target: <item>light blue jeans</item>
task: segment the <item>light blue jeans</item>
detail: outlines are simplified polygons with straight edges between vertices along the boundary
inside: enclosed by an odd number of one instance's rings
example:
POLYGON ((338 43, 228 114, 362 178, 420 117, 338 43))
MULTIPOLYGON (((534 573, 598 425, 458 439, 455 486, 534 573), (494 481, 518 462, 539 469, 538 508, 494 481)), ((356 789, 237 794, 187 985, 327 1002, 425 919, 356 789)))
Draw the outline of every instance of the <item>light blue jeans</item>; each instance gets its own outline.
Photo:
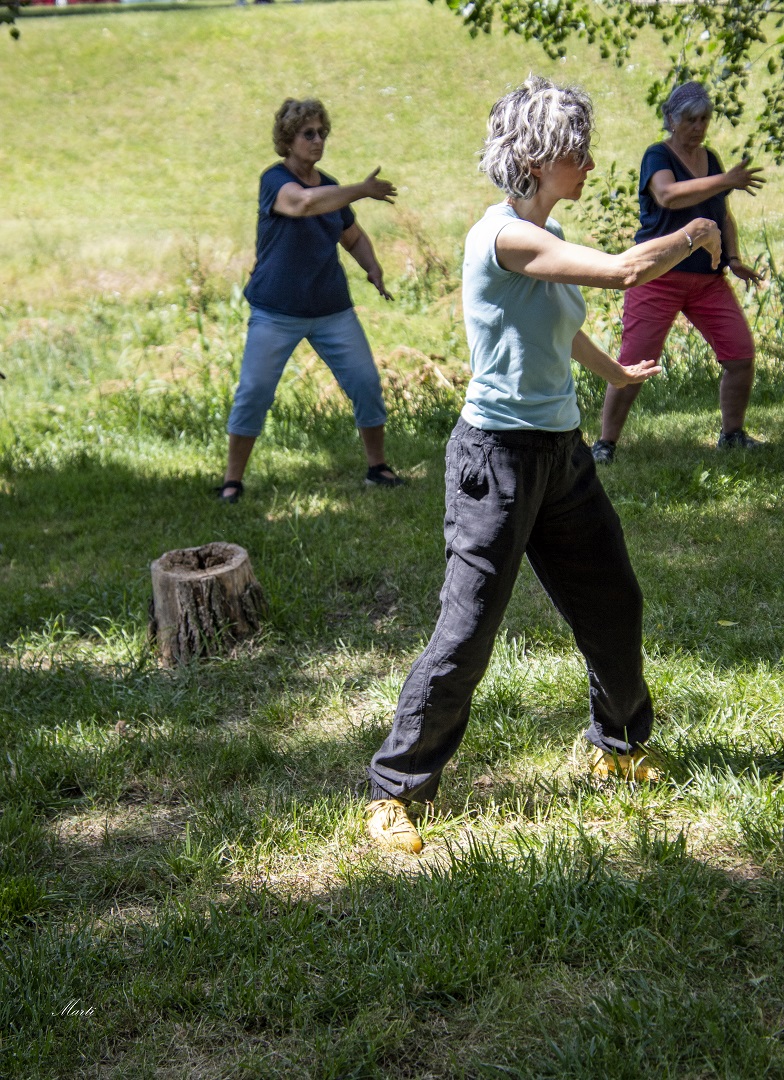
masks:
POLYGON ((229 434, 254 437, 260 434, 285 366, 297 345, 305 338, 329 368, 352 403, 357 427, 370 428, 384 425, 387 417, 379 377, 366 337, 353 308, 336 314, 314 318, 300 318, 252 307, 239 382, 227 427, 229 434))

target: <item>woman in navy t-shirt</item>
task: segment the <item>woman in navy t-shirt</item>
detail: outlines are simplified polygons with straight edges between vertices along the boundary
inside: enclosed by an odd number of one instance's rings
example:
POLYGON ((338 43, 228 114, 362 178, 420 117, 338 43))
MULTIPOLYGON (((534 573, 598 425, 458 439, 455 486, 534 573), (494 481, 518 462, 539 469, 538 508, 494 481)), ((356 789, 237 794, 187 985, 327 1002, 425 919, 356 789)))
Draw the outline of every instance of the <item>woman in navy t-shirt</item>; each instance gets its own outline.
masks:
MULTIPOLYGON (((748 325, 725 273, 725 267, 748 285, 758 283, 761 277, 740 259, 737 226, 725 199, 732 190, 743 190, 752 195, 765 182, 745 158, 726 172, 717 156, 703 144, 714 106, 701 84, 692 81, 675 88, 663 107, 664 125, 670 137, 646 149, 639 174, 640 226, 635 238, 638 243, 683 229, 694 215, 716 221, 722 236, 722 260, 714 271, 704 250, 694 250, 675 268, 658 279, 628 291, 624 298, 623 335, 619 362, 625 366, 660 357, 667 336, 677 315, 682 311, 712 347, 724 370, 720 386, 721 429, 718 446, 750 449, 761 445, 744 431, 743 426, 753 381, 755 347, 748 325)), ((640 386, 607 387, 603 412, 601 437, 592 447, 594 459, 602 464, 613 461, 616 444, 640 386)))
POLYGON ((362 437, 368 465, 366 483, 383 486, 399 486, 403 482, 384 461, 384 428, 386 417, 379 377, 365 335, 354 311, 345 274, 337 254, 338 243, 358 262, 383 298, 390 300, 369 236, 358 226, 350 204, 364 198, 392 203, 396 187, 379 177, 377 168, 361 183, 342 185, 317 169, 331 125, 321 101, 287 99, 276 114, 273 135, 275 149, 284 160, 263 172, 260 183, 256 262, 244 294, 252 307, 240 378, 228 424, 229 440, 228 463, 219 498, 234 504, 243 493, 242 477, 287 362, 299 342, 306 338, 330 369, 353 404, 356 423, 362 437))

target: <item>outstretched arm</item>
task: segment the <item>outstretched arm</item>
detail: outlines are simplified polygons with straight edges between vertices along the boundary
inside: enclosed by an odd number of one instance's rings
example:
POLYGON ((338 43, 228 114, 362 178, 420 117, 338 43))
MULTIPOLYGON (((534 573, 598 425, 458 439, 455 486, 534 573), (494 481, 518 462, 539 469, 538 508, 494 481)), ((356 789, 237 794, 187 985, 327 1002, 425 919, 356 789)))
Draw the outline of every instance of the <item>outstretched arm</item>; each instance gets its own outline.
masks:
POLYGON ((378 178, 379 166, 361 183, 346 185, 324 185, 316 187, 303 187, 294 182, 284 184, 278 192, 273 208, 275 212, 285 216, 294 217, 314 216, 341 209, 356 201, 366 198, 392 203, 397 194, 396 188, 390 182, 378 178))
POLYGON ((662 369, 654 360, 648 360, 626 367, 621 365, 600 348, 581 330, 574 338, 572 346, 572 356, 579 364, 598 375, 613 386, 621 388, 626 386, 640 384, 652 376, 660 373, 662 369))
POLYGON ((394 298, 387 291, 383 283, 383 272, 376 258, 372 244, 367 234, 355 222, 343 232, 340 243, 367 274, 367 278, 376 288, 382 297, 391 302, 394 298))
POLYGON ((704 248, 709 252, 714 269, 719 265, 721 242, 718 226, 709 219, 697 218, 688 225, 671 234, 643 242, 617 255, 611 255, 596 249, 563 241, 546 230, 526 221, 512 221, 501 230, 496 241, 496 257, 503 268, 547 281, 605 288, 626 289, 654 279, 681 262, 695 248, 704 248))
POLYGON ((683 181, 677 181, 672 170, 666 169, 655 172, 649 181, 648 190, 656 202, 665 209, 677 210, 693 206, 715 195, 734 190, 744 190, 753 197, 766 180, 757 175, 762 171, 762 167, 753 167, 745 157, 742 161, 725 172, 704 177, 698 177, 683 181))

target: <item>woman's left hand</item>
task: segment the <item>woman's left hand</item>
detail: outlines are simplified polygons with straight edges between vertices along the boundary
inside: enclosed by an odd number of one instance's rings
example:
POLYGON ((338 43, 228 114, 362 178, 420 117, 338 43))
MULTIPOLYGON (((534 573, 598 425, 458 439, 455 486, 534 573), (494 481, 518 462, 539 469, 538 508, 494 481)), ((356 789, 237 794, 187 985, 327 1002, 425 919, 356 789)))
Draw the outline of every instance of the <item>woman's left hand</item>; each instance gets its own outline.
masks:
POLYGON ((745 282, 747 289, 753 286, 759 285, 763 279, 763 274, 759 273, 752 267, 746 265, 738 259, 732 259, 729 263, 729 270, 740 280, 745 282))
POLYGON ((659 374, 663 368, 654 360, 647 360, 635 365, 625 366, 618 365, 619 371, 607 380, 615 387, 619 388, 642 383, 652 376, 659 374))
POLYGON ((767 180, 757 175, 764 170, 760 167, 755 167, 751 165, 749 158, 744 155, 741 162, 726 171, 725 176, 730 185, 730 190, 743 190, 753 196, 757 194, 755 190, 765 184, 767 180))
POLYGON ((365 196, 378 201, 385 201, 389 203, 393 203, 394 198, 397 197, 397 191, 394 185, 390 182, 379 178, 380 165, 370 174, 366 178, 362 186, 364 190, 365 196))

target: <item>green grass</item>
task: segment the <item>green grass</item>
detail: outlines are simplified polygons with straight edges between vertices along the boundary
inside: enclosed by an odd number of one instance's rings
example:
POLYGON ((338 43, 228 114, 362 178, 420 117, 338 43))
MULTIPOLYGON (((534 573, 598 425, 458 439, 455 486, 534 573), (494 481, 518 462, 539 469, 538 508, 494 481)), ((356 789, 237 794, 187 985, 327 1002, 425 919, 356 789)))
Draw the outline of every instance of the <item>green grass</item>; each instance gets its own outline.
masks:
MULTIPOLYGON (((658 51, 651 41, 633 72, 603 68, 582 52, 553 69, 515 39, 470 40, 447 11, 404 0, 175 11, 99 11, 83 18, 25 18, 0 67, 3 100, 15 102, 2 147, 0 431, 0 1075, 10 1080, 216 1078, 739 1078, 783 1075, 784 688, 780 552, 784 431, 780 278, 749 309, 763 354, 748 426, 771 444, 757 455, 717 454, 717 371, 702 349, 681 330, 671 336, 666 376, 645 387, 606 485, 620 514, 646 598, 644 645, 667 781, 654 790, 589 779, 581 749, 588 687, 570 635, 528 570, 522 572, 463 746, 447 770, 434 808, 421 808, 422 858, 385 857, 365 839, 357 783, 387 729, 405 673, 433 625, 443 573, 443 452, 467 372, 457 288, 461 236, 492 195, 473 167, 489 103, 532 68, 585 83, 598 101, 599 163, 633 164, 657 130, 640 102, 658 51), (360 207, 399 301, 384 307, 355 273, 351 284, 382 369, 390 408, 389 457, 411 482, 396 492, 364 490, 361 452, 346 405, 305 347, 293 360, 236 507, 209 498, 225 457, 224 426, 244 340, 243 274, 250 257, 257 172, 269 159, 269 119, 283 95, 320 93, 335 120, 327 167, 350 180, 380 162, 402 189, 398 207, 360 207), (271 606, 264 630, 220 659, 162 671, 146 639, 149 563, 164 551, 219 539, 244 545, 271 606)), ((739 212, 746 249, 757 252, 766 223, 768 256, 781 265, 781 182, 739 212)), ((577 384, 588 436, 597 432, 601 385, 582 373, 577 384)), ((617 299, 591 295, 595 334, 613 344, 617 299)), ((568 209, 570 236, 587 227, 568 209)))
MULTIPOLYGON (((104 292, 167 286, 196 241, 210 264, 241 279, 251 258, 258 172, 271 158, 271 116, 284 96, 319 94, 332 111, 333 133, 323 164, 340 178, 359 179, 379 164, 400 189, 399 206, 360 205, 360 218, 383 243, 384 261, 399 274, 413 250, 412 229, 419 227, 450 258, 461 246, 465 231, 490 199, 490 188, 475 166, 490 105, 509 84, 517 85, 532 68, 563 81, 581 80, 594 95, 597 118, 596 158, 601 173, 616 159, 623 168, 637 166, 645 146, 660 136, 659 122, 644 103, 646 89, 667 53, 652 37, 642 39, 630 68, 617 70, 575 51, 561 63, 546 61, 533 45, 498 35, 473 41, 446 7, 409 0, 381 0, 356 6, 340 3, 160 11, 103 9, 83 18, 25 18, 20 41, 6 44, 0 78, 9 107, 2 148, 3 192, 0 245, 5 293, 24 297, 100 289, 104 292)), ((735 196, 736 212, 756 247, 763 222, 780 232, 784 203, 782 176, 771 168, 763 197, 735 196)), ((726 156, 739 139, 735 132, 714 125, 715 145, 726 156)), ((420 326, 410 342, 421 348, 420 326)), ((753 97, 763 91, 753 78, 753 97)))

